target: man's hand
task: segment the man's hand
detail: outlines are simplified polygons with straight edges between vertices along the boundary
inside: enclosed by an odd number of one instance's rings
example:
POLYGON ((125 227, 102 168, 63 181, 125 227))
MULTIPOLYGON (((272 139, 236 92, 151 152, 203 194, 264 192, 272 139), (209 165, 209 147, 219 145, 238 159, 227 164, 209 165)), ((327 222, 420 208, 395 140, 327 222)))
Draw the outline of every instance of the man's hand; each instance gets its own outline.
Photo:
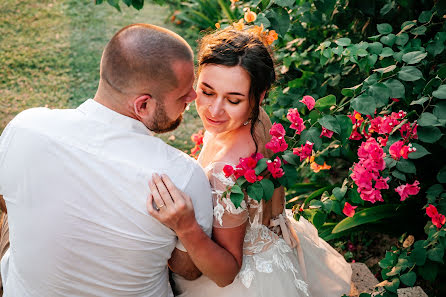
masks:
POLYGON ((154 174, 152 177, 152 181, 149 181, 149 185, 151 192, 148 197, 147 202, 147 209, 150 214, 162 223, 176 232, 178 235, 193 229, 198 224, 195 218, 195 216, 192 202, 189 196, 178 189, 169 178, 166 174, 161 176, 154 174))

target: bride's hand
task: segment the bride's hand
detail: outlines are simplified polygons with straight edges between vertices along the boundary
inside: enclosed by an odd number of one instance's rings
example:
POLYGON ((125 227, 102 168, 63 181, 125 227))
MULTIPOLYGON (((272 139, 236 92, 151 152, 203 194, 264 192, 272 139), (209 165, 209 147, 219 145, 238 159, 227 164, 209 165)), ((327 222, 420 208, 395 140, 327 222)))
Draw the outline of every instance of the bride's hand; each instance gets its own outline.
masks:
POLYGON ((152 179, 149 183, 149 185, 151 192, 148 197, 147 202, 147 210, 151 215, 162 223, 176 232, 177 234, 186 231, 198 223, 196 221, 192 202, 189 196, 178 189, 173 183, 167 175, 162 175, 161 177, 157 174, 153 174, 152 179))

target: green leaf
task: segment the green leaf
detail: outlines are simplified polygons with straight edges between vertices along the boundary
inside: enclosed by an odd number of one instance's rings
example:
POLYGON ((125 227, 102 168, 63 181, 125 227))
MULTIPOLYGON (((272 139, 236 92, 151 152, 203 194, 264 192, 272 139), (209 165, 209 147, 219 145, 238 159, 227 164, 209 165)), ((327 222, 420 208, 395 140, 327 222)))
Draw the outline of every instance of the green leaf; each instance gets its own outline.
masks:
POLYGON ((440 85, 438 89, 432 93, 433 96, 440 99, 446 99, 446 85, 440 85))
POLYGON ((289 151, 286 151, 282 156, 283 159, 287 162, 293 165, 297 166, 301 164, 300 159, 300 157, 296 155, 289 151))
POLYGON ((378 24, 377 27, 377 31, 381 34, 388 34, 392 32, 392 27, 391 25, 387 23, 382 23, 384 24, 378 24))
POLYGON ((411 260, 420 266, 425 264, 427 253, 426 249, 423 247, 415 247, 410 256, 411 260))
POLYGON ((414 35, 424 35, 427 29, 425 26, 421 26, 417 27, 411 30, 410 33, 414 35))
POLYGON ((442 183, 446 183, 446 166, 444 167, 438 172, 437 177, 438 182, 442 183))
POLYGON ((427 251, 427 258, 433 261, 438 262, 443 264, 444 250, 444 249, 441 245, 437 245, 437 246, 427 251))
POLYGON ((348 143, 349 139, 348 139, 353 129, 351 120, 348 116, 344 115, 337 115, 335 116, 339 124, 341 129, 340 138, 343 144, 343 145, 347 143, 348 143))
POLYGON ((282 167, 285 173, 280 179, 279 177, 279 182, 284 186, 288 188, 294 185, 295 185, 298 176, 297 174, 296 167, 288 164, 284 164, 282 167))
POLYGON ((395 4, 395 2, 393 1, 391 1, 387 3, 380 9, 380 13, 382 17, 383 16, 385 15, 394 8, 395 4))
POLYGON ((336 132, 338 134, 340 134, 341 130, 340 126, 335 117, 331 115, 326 115, 318 120, 321 125, 322 126, 329 130, 336 132))
POLYGON ((422 23, 428 23, 431 19, 433 14, 432 11, 423 11, 420 15, 418 19, 419 22, 422 23))
POLYGON ((394 51, 389 47, 385 47, 379 56, 383 58, 392 56, 394 55, 394 51))
POLYGON ((427 143, 434 143, 440 139, 442 135, 441 131, 437 127, 431 126, 419 126, 417 130, 417 134, 420 140, 427 143))
POLYGON ((263 159, 260 159, 257 163, 255 170, 256 175, 258 175, 264 171, 267 167, 267 162, 266 164, 267 159, 265 158, 261 158, 263 159))
POLYGON ((301 135, 299 143, 301 144, 305 144, 307 140, 308 141, 314 144, 314 149, 317 150, 319 149, 322 143, 322 139, 319 137, 321 133, 321 132, 318 128, 314 127, 309 128, 311 129, 305 130, 301 133, 301 135))
POLYGON ((262 186, 265 200, 268 201, 272 198, 274 191, 274 185, 272 181, 268 179, 265 178, 260 181, 260 185, 262 186))
POLYGON ((422 97, 419 99, 411 102, 410 105, 417 105, 415 104, 423 105, 428 99, 429 101, 429 97, 422 97))
POLYGON ((270 22, 271 26, 271 28, 275 30, 280 36, 284 36, 287 33, 290 26, 290 16, 287 10, 283 8, 279 7, 277 7, 274 9, 269 10, 266 14, 266 16, 270 22))
POLYGON ((427 55, 427 53, 420 51, 413 51, 403 55, 402 60, 407 63, 410 64, 414 64, 418 63, 424 59, 427 55))
POLYGON ((420 79, 423 78, 422 72, 415 67, 413 66, 403 66, 399 72, 398 73, 398 78, 404 81, 415 81, 420 79))
POLYGON ((119 0, 107 0, 107 1, 110 5, 114 7, 119 11, 121 11, 119 4, 119 0))
POLYGON ((261 200, 263 197, 263 188, 260 184, 259 182, 255 182, 247 187, 247 193, 249 197, 257 201, 261 201, 261 200))
POLYGON ((352 217, 348 217, 344 219, 335 226, 332 233, 338 233, 358 226, 364 224, 378 221, 385 218, 391 217, 395 215, 395 211, 398 205, 394 204, 387 204, 385 205, 373 206, 365 209, 358 212, 352 217))
POLYGON ((398 46, 403 46, 407 43, 409 39, 409 35, 406 33, 401 33, 396 36, 395 44, 400 45, 398 46))
POLYGON ((424 94, 422 95, 427 95, 431 94, 435 87, 436 90, 441 84, 441 80, 438 76, 433 78, 425 85, 425 86, 422 93, 424 94))
POLYGON ((426 280, 433 282, 435 279, 437 275, 438 271, 438 265, 439 264, 428 261, 424 264, 424 265, 418 268, 418 273, 426 280))
POLYGON ((347 188, 341 188, 337 187, 333 189, 332 193, 335 197, 338 201, 342 200, 345 195, 347 191, 347 188))
POLYGON ((317 211, 312 218, 312 220, 311 221, 316 228, 317 229, 321 227, 325 222, 327 215, 321 212, 322 211, 317 211))
POLYGON ((288 8, 288 6, 291 6, 297 1, 293 0, 274 0, 274 4, 275 2, 276 4, 285 8, 288 8))
POLYGON ((442 101, 437 103, 436 104, 433 110, 433 114, 439 119, 446 119, 446 102, 442 101))
POLYGON ((425 156, 426 155, 430 154, 424 147, 417 143, 412 143, 414 149, 415 147, 415 151, 411 153, 408 155, 409 159, 418 159, 425 156))
POLYGON ((369 47, 370 53, 378 55, 382 52, 383 48, 383 47, 382 43, 378 42, 372 42, 374 43, 370 43, 368 49, 369 47))
POLYGON ((400 278, 401 282, 407 286, 411 287, 415 284, 416 280, 416 273, 413 271, 411 271, 407 273, 400 276, 400 278))
POLYGON ((401 29, 402 31, 406 31, 408 30, 417 24, 415 23, 417 22, 411 21, 406 21, 401 25, 401 29))
POLYGON ((403 159, 401 159, 401 160, 397 162, 396 168, 400 171, 404 173, 416 174, 416 168, 413 162, 409 160, 403 159))
POLYGON ((405 88, 403 84, 398 80, 394 79, 390 79, 384 82, 384 83, 391 91, 391 98, 404 98, 405 94, 405 88))
POLYGON ((392 172, 392 176, 394 176, 394 177, 399 179, 403 181, 406 181, 406 177, 405 174, 404 174, 401 172, 397 170, 395 170, 392 172))
POLYGON ((390 34, 389 34, 380 38, 380 42, 390 47, 392 47, 394 44, 396 39, 396 35, 392 33, 390 34))
POLYGON ((361 84, 350 88, 346 88, 342 89, 341 94, 348 97, 352 97, 355 96, 356 92, 358 91, 361 86, 361 84))
POLYGON ((362 200, 359 194, 356 189, 349 189, 348 193, 348 197, 352 203, 353 202, 355 204, 359 204, 363 205, 364 204, 364 200, 362 200))
POLYGON ((376 102, 374 98, 370 96, 363 94, 359 96, 353 99, 352 98, 351 104, 352 108, 358 112, 362 114, 369 115, 373 115, 376 109, 376 102))
POLYGON ((315 108, 319 110, 325 110, 330 108, 331 106, 336 105, 336 97, 333 95, 330 95, 326 96, 315 101, 315 108))
POLYGON ((377 72, 378 72, 382 74, 385 73, 392 72, 395 68, 396 70, 396 65, 392 65, 382 68, 375 69, 372 71, 377 72))
POLYGON ((340 46, 349 46, 351 44, 351 40, 348 38, 341 38, 337 40, 336 39, 335 43, 340 46))
POLYGON ((418 125, 421 126, 430 126, 437 125, 439 124, 437 119, 433 114, 428 112, 423 112, 425 113, 422 113, 418 121, 418 125))
POLYGON ((434 184, 426 190, 426 194, 435 196, 436 198, 444 190, 443 186, 440 184, 434 184))
POLYGON ((394 277, 389 281, 388 282, 384 287, 388 290, 394 293, 396 293, 400 285, 400 281, 398 277, 394 277))
POLYGON ((241 203, 244 199, 244 195, 241 189, 238 185, 234 185, 231 189, 230 200, 232 201, 236 208, 239 208, 241 204, 241 203))
POLYGON ((385 84, 381 83, 377 83, 375 84, 370 86, 368 90, 368 94, 375 99, 377 109, 384 106, 387 105, 391 92, 391 91, 385 84))

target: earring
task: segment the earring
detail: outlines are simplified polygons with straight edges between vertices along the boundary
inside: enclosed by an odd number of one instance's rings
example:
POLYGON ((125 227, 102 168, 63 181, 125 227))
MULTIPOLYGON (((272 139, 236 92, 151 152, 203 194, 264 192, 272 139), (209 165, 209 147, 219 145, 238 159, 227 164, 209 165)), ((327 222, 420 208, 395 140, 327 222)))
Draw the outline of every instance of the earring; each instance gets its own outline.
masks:
POLYGON ((250 119, 243 123, 244 126, 249 125, 247 124, 251 123, 251 119, 250 119))

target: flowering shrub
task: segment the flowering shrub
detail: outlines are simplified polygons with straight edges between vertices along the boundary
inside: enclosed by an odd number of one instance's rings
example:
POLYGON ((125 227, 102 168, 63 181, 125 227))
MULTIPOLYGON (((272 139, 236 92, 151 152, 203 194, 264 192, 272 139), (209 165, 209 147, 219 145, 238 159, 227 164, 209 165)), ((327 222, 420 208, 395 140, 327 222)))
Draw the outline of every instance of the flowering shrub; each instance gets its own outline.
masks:
POLYGON ((328 240, 363 230, 378 230, 383 233, 405 234, 397 246, 393 247, 379 264, 387 296, 393 296, 400 285, 413 286, 420 277, 435 284, 440 271, 445 269, 444 252, 446 245, 445 217, 446 211, 446 168, 443 154, 446 147, 445 127, 446 123, 446 17, 446 2, 438 0, 414 1, 378 0, 374 1, 322 0, 297 1, 293 0, 207 1, 187 0, 188 6, 177 16, 184 21, 182 26, 192 26, 197 30, 210 30, 232 24, 239 29, 252 24, 273 48, 278 61, 279 83, 265 100, 265 108, 275 123, 271 130, 272 140, 266 146, 275 153, 271 159, 253 157, 224 172, 238 176, 236 185, 231 189, 231 198, 237 206, 243 198, 243 190, 256 200, 271 198, 273 188, 283 185, 287 190, 287 207, 295 209, 296 217, 303 215, 318 228, 320 236, 328 240), (220 10, 210 9, 203 15, 205 5, 219 6, 220 10), (191 12, 195 7, 199 13, 191 12))

